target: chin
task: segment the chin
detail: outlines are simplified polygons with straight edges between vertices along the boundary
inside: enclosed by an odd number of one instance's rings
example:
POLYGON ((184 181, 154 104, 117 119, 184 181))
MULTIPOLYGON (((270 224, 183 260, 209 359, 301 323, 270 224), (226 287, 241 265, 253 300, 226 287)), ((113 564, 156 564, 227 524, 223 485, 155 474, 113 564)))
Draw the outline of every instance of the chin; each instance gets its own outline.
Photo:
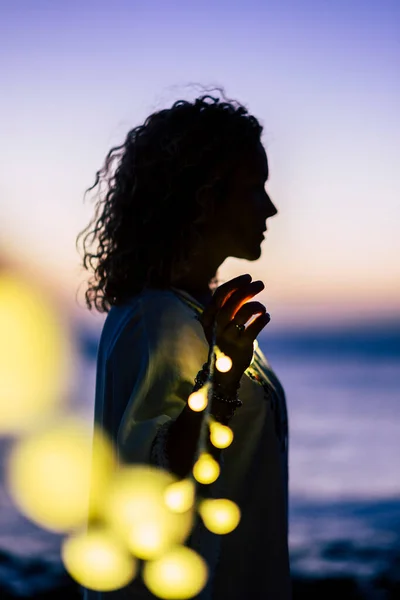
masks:
POLYGON ((236 254, 236 257, 242 259, 250 261, 254 261, 258 260, 261 256, 262 252, 261 248, 258 244, 258 246, 253 246, 253 248, 248 247, 250 248, 245 249, 241 252, 236 254))

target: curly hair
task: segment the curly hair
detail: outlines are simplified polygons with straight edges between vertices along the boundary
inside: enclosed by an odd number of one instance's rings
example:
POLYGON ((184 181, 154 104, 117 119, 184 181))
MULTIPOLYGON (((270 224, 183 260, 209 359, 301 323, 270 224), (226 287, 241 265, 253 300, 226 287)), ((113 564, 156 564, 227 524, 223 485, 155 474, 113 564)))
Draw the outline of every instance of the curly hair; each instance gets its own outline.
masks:
POLYGON ((90 311, 94 307, 100 312, 108 312, 111 306, 121 304, 128 296, 141 291, 145 286, 167 288, 177 275, 189 271, 188 256, 194 242, 203 238, 204 226, 213 215, 216 203, 222 201, 228 192, 232 174, 244 150, 255 146, 260 140, 263 128, 255 117, 251 116, 243 105, 233 100, 222 102, 217 98, 207 94, 199 97, 193 102, 178 100, 169 108, 152 113, 143 124, 129 131, 123 144, 110 150, 101 171, 97 171, 94 185, 85 191, 85 195, 99 184, 99 198, 96 204, 94 217, 77 238, 76 246, 82 241, 84 269, 94 272, 85 293, 86 304, 90 311), (107 182, 108 192, 102 196, 100 190, 102 181, 107 182), (204 200, 204 190, 211 190, 211 198, 204 200), (114 174, 110 171, 115 160, 119 162, 114 174))

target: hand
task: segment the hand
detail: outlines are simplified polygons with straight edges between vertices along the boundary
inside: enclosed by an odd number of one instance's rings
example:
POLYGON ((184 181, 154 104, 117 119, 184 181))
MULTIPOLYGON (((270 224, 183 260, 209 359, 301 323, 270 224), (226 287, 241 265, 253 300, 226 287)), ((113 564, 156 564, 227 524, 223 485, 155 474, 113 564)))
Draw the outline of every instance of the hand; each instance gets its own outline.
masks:
POLYGON ((257 336, 270 320, 270 316, 264 305, 257 301, 247 302, 265 288, 262 281, 251 282, 251 275, 242 275, 223 284, 217 288, 210 303, 199 318, 211 350, 213 325, 216 320, 216 337, 215 342, 221 351, 232 359, 232 367, 226 380, 239 382, 241 377, 251 362, 254 348, 253 343, 257 336), (234 325, 245 324, 253 315, 258 315, 244 331, 240 332, 234 325))

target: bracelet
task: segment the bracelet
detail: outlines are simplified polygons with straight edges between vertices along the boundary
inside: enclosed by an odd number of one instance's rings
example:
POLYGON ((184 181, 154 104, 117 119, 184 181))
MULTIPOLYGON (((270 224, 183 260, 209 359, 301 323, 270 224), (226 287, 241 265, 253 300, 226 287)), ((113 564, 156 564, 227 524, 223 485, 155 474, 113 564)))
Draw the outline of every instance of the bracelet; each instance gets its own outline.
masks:
MULTIPOLYGON (((243 405, 243 403, 238 397, 238 391, 240 384, 238 386, 234 396, 228 395, 220 388, 222 388, 221 384, 212 383, 212 390, 211 401, 216 400, 217 404, 213 406, 213 415, 217 418, 223 420, 232 418, 237 408, 243 405), (218 401, 224 404, 224 408, 218 406, 218 401), (228 406, 230 410, 227 412, 228 406)), ((194 392, 201 388, 205 384, 209 377, 209 372, 208 363, 205 363, 195 378, 195 384, 192 392, 194 392)))
MULTIPOLYGON (((209 368, 206 362, 196 376, 195 380, 194 391, 196 391, 202 387, 206 382, 209 378, 209 368)), ((214 390, 220 390, 223 388, 222 384, 216 383, 211 380, 214 390)), ((240 387, 240 381, 237 386, 235 395, 237 398, 237 392, 240 387)), ((227 396, 226 393, 220 392, 227 399, 233 396, 227 396)))
POLYGON ((230 405, 225 403, 222 405, 217 405, 213 404, 211 413, 214 418, 218 421, 225 425, 231 420, 235 413, 236 409, 239 405, 230 405))

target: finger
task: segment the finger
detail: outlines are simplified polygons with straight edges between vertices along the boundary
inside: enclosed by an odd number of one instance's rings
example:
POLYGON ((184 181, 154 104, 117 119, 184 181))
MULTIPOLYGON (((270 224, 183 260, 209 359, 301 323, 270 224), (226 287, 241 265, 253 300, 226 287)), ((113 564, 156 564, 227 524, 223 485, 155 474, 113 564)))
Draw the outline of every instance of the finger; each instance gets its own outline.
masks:
POLYGON ((211 301, 209 305, 202 315, 202 323, 206 326, 211 325, 218 311, 225 302, 238 288, 251 281, 251 277, 248 273, 237 277, 219 286, 214 293, 211 301))
POLYGON ((236 313, 234 317, 234 322, 237 324, 246 324, 249 319, 254 315, 260 315, 266 313, 266 307, 262 303, 255 301, 251 302, 246 302, 236 313))
POLYGON ((263 314, 258 317, 247 327, 243 333, 244 336, 249 337, 253 340, 258 336, 261 331, 270 321, 271 317, 268 312, 263 314))
POLYGON ((234 292, 239 288, 246 284, 250 283, 252 279, 250 274, 246 274, 237 277, 223 284, 217 288, 213 296, 213 299, 219 309, 234 292))
POLYGON ((264 289, 264 285, 262 281, 255 281, 257 282, 252 282, 235 291, 220 311, 218 319, 221 326, 224 327, 232 320, 241 308, 245 304, 264 289))

